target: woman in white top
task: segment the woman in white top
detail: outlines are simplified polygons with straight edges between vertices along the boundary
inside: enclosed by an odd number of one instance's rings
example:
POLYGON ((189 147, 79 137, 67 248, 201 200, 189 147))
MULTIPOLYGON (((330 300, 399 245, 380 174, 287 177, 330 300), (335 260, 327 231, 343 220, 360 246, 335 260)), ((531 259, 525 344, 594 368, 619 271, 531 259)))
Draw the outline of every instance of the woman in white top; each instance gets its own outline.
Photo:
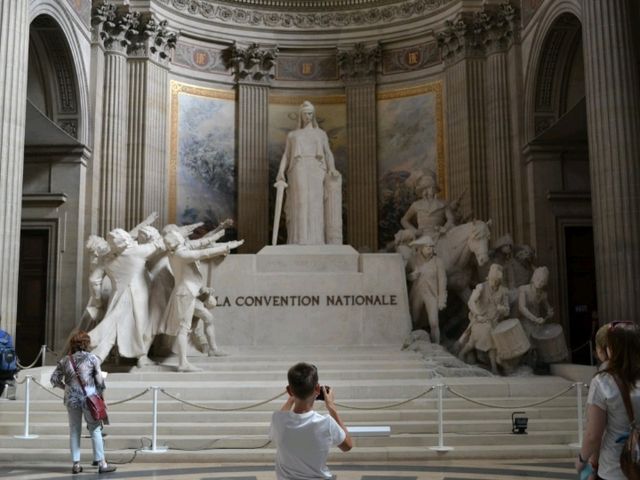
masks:
POLYGON ((576 461, 576 468, 579 473, 588 465, 586 459, 599 452, 597 470, 597 477, 594 475, 590 478, 600 478, 606 480, 627 480, 620 467, 620 456, 624 441, 616 442, 629 431, 629 420, 616 379, 629 390, 635 417, 640 411, 640 359, 640 328, 632 322, 613 322, 607 333, 607 353, 609 357, 607 367, 596 375, 591 382, 587 400, 587 427, 584 440, 576 461))

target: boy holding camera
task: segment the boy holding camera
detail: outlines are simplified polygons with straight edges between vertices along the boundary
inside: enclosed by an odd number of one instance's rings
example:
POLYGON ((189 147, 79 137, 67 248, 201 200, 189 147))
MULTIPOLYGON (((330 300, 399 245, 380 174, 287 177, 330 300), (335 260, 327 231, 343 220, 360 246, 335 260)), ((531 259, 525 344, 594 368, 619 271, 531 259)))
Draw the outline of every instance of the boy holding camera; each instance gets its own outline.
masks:
POLYGON ((331 446, 336 446, 345 452, 350 450, 353 445, 351 437, 339 416, 336 409, 333 390, 326 386, 320 386, 318 382, 318 373, 315 366, 304 363, 298 363, 289 369, 287 391, 290 396, 281 409, 273 414, 270 431, 270 437, 275 443, 277 447, 275 467, 277 480, 304 480, 331 479, 332 475, 325 464, 331 446), (312 410, 316 399, 324 400, 329 415, 322 415, 312 410))

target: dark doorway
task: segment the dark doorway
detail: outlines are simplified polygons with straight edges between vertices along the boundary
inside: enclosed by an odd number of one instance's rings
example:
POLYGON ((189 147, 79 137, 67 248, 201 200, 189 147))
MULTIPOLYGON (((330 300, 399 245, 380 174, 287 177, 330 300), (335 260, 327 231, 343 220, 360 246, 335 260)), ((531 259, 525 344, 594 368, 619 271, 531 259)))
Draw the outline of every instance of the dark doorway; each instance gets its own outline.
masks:
POLYGON ((590 350, 588 343, 597 327, 597 308, 595 264, 593 236, 593 230, 591 226, 573 226, 565 228, 567 273, 567 287, 569 315, 570 339, 570 347, 572 351, 572 359, 574 363, 587 365, 591 363, 590 350))
POLYGON ((35 359, 41 347, 45 342, 47 303, 49 230, 31 229, 22 229, 21 234, 19 271, 19 285, 16 332, 16 350, 21 363, 26 366, 35 359))

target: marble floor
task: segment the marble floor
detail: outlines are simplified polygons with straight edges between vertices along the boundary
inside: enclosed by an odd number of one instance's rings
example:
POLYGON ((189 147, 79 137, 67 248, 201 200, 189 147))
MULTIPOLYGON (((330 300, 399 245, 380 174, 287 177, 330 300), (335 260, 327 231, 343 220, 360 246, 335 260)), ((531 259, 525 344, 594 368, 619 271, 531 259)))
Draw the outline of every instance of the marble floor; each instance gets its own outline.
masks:
MULTIPOLYGON (((576 478, 572 459, 535 460, 534 461, 516 460, 470 460, 415 462, 395 462, 359 464, 349 463, 342 464, 334 463, 330 467, 339 480, 500 480, 517 479, 540 480, 544 479, 571 480, 576 478)), ((85 464, 83 474, 72 475, 70 465, 42 463, 24 463, 20 465, 0 464, 0 479, 42 480, 47 479, 104 479, 151 480, 155 479, 214 480, 275 480, 273 466, 266 464, 223 465, 217 464, 168 464, 138 463, 134 462, 118 466, 118 470, 110 474, 97 475, 97 468, 85 464)))

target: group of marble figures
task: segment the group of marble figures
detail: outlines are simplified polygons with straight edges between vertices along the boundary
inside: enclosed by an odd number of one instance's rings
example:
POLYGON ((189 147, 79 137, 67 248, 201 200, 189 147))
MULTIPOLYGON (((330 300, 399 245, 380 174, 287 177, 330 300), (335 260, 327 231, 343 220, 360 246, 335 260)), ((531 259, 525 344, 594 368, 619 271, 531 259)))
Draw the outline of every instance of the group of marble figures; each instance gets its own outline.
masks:
POLYGON ((434 175, 428 172, 416 182, 417 199, 410 207, 401 220, 402 229, 396 234, 393 249, 402 255, 406 265, 412 320, 415 329, 428 328, 432 343, 441 343, 440 314, 447 306, 447 291, 453 292, 465 303, 468 310, 468 326, 451 347, 466 362, 471 353, 490 364, 493 372, 497 373, 499 365, 504 373, 511 373, 521 364, 552 363, 564 360, 569 356, 560 324, 549 323, 555 312, 547 300, 548 268, 534 266, 535 251, 527 245, 515 246, 510 235, 505 235, 498 239, 493 250, 489 249, 489 222, 473 221, 457 225, 462 217, 459 213, 459 200, 450 204, 436 197, 438 186, 434 175))
MULTIPOLYGON (((451 347, 464 359, 473 354, 487 362, 495 373, 500 365, 505 373, 511 371, 523 361, 557 362, 568 356, 562 328, 557 324, 547 323, 554 315, 545 293, 549 275, 547 267, 534 268, 534 252, 529 246, 515 246, 509 235, 500 237, 493 250, 489 249, 490 221, 468 220, 460 212, 461 198, 449 203, 437 198, 439 190, 434 173, 428 171, 416 181, 417 198, 400 221, 403 229, 396 234, 392 249, 401 254, 406 264, 411 313, 416 330, 426 323, 432 342, 441 343, 439 312, 446 309, 450 291, 468 307, 468 318, 463 318, 465 329, 451 347)), ((86 244, 91 256, 91 297, 80 325, 89 332, 95 354, 103 361, 117 341, 120 356, 137 359, 140 367, 149 361, 147 354, 155 337, 160 334, 175 337, 173 349, 179 356, 179 371, 196 370, 187 360, 189 334, 196 326, 203 329, 209 355, 222 355, 215 342, 212 309, 216 302, 212 290, 206 287, 198 261, 228 254, 243 242, 217 243, 224 234, 224 223, 198 240, 187 240, 197 225, 184 226, 168 225, 160 232, 151 226, 157 216, 152 215, 130 232, 120 229, 111 230, 105 239, 92 235, 86 244)), ((318 125, 313 104, 305 100, 298 110, 298 128, 289 133, 276 178, 277 199, 274 215, 273 244, 277 242, 281 214, 284 209, 288 244, 342 244, 341 188, 342 178, 336 168, 327 135, 318 125)))
POLYGON ((218 242, 225 233, 224 228, 230 226, 227 220, 199 240, 188 240, 189 235, 202 224, 182 226, 166 225, 160 232, 151 225, 158 216, 153 213, 131 231, 116 228, 109 232, 106 239, 93 235, 89 237, 86 246, 90 255, 90 299, 78 328, 89 331, 92 351, 103 362, 116 343, 120 356, 137 359, 139 367, 151 362, 147 355, 155 337, 162 334, 175 338, 173 348, 179 356, 178 371, 198 371, 196 367, 186 360, 190 333, 201 322, 210 357, 226 354, 216 346, 212 310, 216 303, 212 288, 207 288, 198 261, 228 255, 230 251, 242 245, 243 241, 218 242))

